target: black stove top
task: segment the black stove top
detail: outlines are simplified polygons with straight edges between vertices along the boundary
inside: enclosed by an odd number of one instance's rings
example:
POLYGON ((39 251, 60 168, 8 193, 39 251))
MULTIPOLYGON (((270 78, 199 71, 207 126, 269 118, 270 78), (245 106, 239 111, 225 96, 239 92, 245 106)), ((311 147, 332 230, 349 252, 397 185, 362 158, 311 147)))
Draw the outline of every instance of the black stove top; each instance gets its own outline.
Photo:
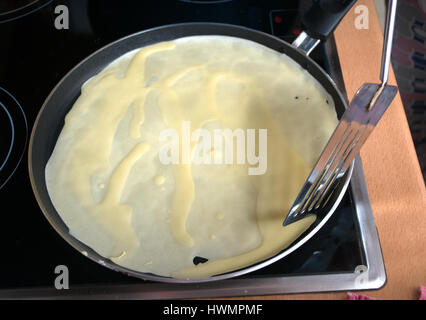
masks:
MULTIPOLYGON (((149 282, 127 276, 108 269, 86 258, 65 242, 50 225, 39 208, 32 191, 28 175, 27 152, 28 137, 38 112, 44 101, 59 80, 73 67, 91 53, 114 40, 141 30, 162 25, 181 22, 220 22, 241 25, 273 34, 290 42, 301 32, 300 14, 311 1, 246 1, 228 0, 206 1, 175 0, 163 1, 102 1, 98 0, 60 1, 3 0, 0 4, 0 37, 2 44, 0 52, 0 143, 0 195, 3 230, 0 234, 2 257, 0 265, 0 290, 8 289, 45 287, 53 289, 56 265, 68 266, 70 287, 105 285, 110 287, 121 284, 148 284, 149 282)), ((349 190, 334 215, 318 233, 304 245, 284 259, 253 273, 240 277, 243 282, 257 279, 311 275, 353 273, 357 266, 368 264, 359 225, 353 193, 349 190)), ((324 46, 319 46, 310 56, 325 68, 329 68, 324 46)), ((212 292, 206 296, 216 296, 212 292)))

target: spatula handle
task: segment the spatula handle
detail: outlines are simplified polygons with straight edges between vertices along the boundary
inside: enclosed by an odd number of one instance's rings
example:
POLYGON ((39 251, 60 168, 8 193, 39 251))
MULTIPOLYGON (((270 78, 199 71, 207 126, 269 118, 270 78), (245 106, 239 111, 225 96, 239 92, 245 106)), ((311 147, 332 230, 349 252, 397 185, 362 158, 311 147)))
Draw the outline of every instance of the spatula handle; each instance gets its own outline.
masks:
POLYGON ((389 7, 387 13, 385 28, 384 33, 384 38, 382 56, 380 76, 380 79, 382 83, 382 86, 386 85, 388 81, 389 71, 390 66, 392 45, 393 39, 395 20, 397 4, 397 0, 390 0, 388 5, 389 7))

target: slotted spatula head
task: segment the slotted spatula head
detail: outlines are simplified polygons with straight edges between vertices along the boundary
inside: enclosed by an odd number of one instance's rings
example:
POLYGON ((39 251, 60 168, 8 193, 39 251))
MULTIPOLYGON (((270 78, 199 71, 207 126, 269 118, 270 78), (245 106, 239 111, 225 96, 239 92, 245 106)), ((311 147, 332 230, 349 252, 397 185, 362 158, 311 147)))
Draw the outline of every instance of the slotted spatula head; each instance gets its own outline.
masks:
POLYGON ((324 208, 340 179, 344 174, 359 151, 394 98, 397 92, 397 87, 388 85, 370 84, 364 84, 358 91, 352 100, 348 108, 345 112, 301 190, 283 224, 284 226, 294 222, 306 216, 324 208))

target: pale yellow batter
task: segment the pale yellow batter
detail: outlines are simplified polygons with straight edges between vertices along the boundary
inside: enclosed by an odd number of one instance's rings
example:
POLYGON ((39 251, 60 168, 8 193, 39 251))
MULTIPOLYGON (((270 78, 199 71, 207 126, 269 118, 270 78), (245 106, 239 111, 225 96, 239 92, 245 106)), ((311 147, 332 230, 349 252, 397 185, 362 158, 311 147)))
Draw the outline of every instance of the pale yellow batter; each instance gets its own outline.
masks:
MULTIPOLYGON (((103 256, 130 269, 162 275, 188 278, 209 276, 238 269, 270 257, 285 248, 313 223, 316 217, 309 217, 283 228, 283 220, 321 150, 337 123, 332 99, 312 77, 287 57, 250 41, 220 36, 197 36, 153 45, 131 52, 115 61, 83 86, 81 95, 66 117, 65 124, 46 168, 47 187, 54 205, 73 235, 103 256), (184 149, 194 156, 196 143, 180 146, 182 154, 179 164, 162 164, 159 155, 166 142, 159 137, 166 128, 182 133, 185 121, 190 122, 192 133, 200 127, 213 133, 215 129, 267 129, 267 169, 263 175, 248 175, 251 164, 225 163, 194 164, 183 161, 184 149), (207 258, 208 262, 195 266, 192 259, 196 256, 207 258)), ((211 149, 212 159, 220 159, 223 150, 211 149)))

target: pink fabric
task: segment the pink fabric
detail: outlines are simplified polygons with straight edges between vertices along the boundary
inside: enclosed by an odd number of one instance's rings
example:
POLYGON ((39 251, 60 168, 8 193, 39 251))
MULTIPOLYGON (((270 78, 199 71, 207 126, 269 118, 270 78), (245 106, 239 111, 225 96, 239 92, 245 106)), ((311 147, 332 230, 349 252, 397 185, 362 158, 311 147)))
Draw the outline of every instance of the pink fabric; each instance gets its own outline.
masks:
POLYGON ((426 287, 424 286, 420 286, 420 295, 419 300, 426 300, 426 287))
MULTIPOLYGON (((379 300, 376 298, 367 296, 367 295, 352 293, 353 292, 348 292, 347 295, 347 300, 379 300)), ((426 286, 419 286, 420 296, 418 300, 426 300, 426 286)))
POLYGON ((347 295, 347 300, 378 300, 375 298, 373 298, 366 295, 358 294, 349 292, 347 295))

